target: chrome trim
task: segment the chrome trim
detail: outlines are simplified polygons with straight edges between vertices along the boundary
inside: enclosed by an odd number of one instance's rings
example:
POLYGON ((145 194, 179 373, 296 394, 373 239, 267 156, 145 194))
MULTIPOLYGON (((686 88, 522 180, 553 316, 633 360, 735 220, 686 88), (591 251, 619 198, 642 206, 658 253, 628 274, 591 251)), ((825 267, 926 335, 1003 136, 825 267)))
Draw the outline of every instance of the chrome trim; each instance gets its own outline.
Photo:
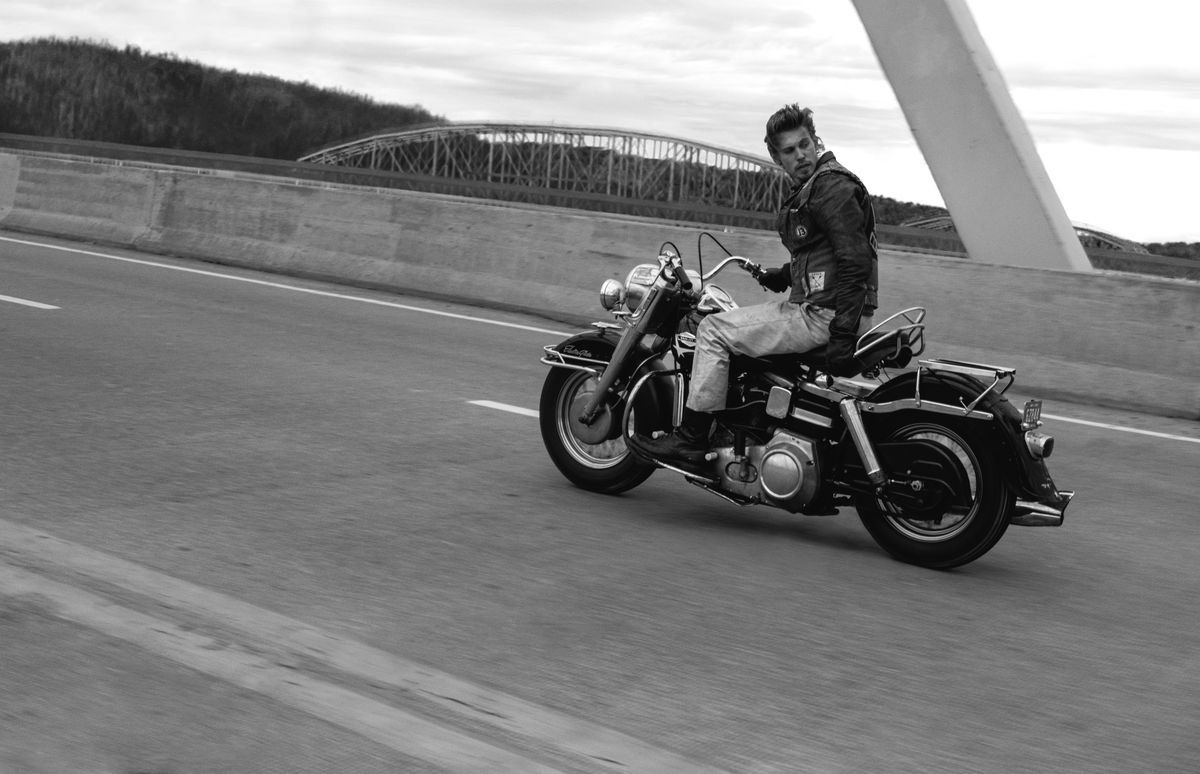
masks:
POLYGON ((738 308, 738 304, 729 293, 719 286, 714 284, 705 284, 700 292, 700 297, 696 306, 697 311, 703 313, 713 313, 738 308))
POLYGON ((684 405, 683 391, 684 387, 682 372, 677 369, 649 371, 638 379, 628 391, 625 399, 626 407, 622 421, 625 428, 630 428, 630 412, 638 394, 644 385, 649 379, 657 377, 670 377, 674 382, 672 413, 672 426, 676 427, 681 424, 684 405))
POLYGON ((892 339, 904 335, 904 345, 914 349, 913 355, 920 355, 924 350, 924 332, 925 326, 923 322, 926 315, 926 309, 922 307, 912 307, 892 314, 872 327, 858 338, 856 345, 855 357, 859 357, 875 349, 880 348, 889 343, 893 343, 892 339), (863 342, 883 327, 902 316, 908 324, 900 326, 888 332, 889 335, 869 344, 864 346, 863 342))
POLYGON ((600 302, 602 307, 607 311, 611 311, 623 305, 626 293, 625 285, 616 279, 608 278, 603 281, 600 290, 600 302))
POLYGON ((839 403, 841 414, 847 425, 852 440, 864 465, 869 479, 877 486, 881 486, 888 480, 880 464, 866 431, 858 401, 852 398, 846 398, 839 403))
POLYGON ((1057 491, 1057 496, 1062 503, 1061 507, 1030 501, 1017 501, 1012 515, 1009 520, 1011 524, 1019 526, 1061 526, 1064 520, 1064 511, 1076 493, 1071 490, 1057 491))
POLYGON ((988 421, 994 420, 994 415, 988 412, 970 410, 964 413, 964 408, 928 400, 922 401, 912 398, 880 403, 863 402, 861 406, 862 410, 872 414, 884 414, 913 409, 923 410, 928 412, 988 421))
POLYGON ((715 488, 719 484, 719 480, 715 479, 704 479, 695 474, 690 473, 664 464, 663 467, 683 474, 689 482, 737 506, 742 507, 759 504, 761 501, 749 499, 739 499, 734 497, 715 488))
POLYGON ((1015 381, 1015 369, 968 362, 937 359, 918 360, 919 367, 916 378, 916 400, 919 408, 921 403, 920 392, 921 376, 925 369, 932 371, 942 371, 972 376, 983 379, 992 378, 992 383, 988 386, 970 403, 963 406, 960 413, 967 416, 973 411, 976 405, 1004 379, 1009 379, 1008 383, 999 393, 1004 394, 1015 381))
POLYGON ((1044 459, 1050 457, 1054 448, 1055 441, 1053 436, 1033 430, 1030 430, 1024 433, 1024 440, 1026 447, 1030 454, 1034 459, 1044 459))
POLYGON ((546 355, 540 359, 541 363, 549 366, 587 372, 598 377, 607 363, 600 361, 564 355, 556 350, 553 345, 543 346, 546 355), (566 360, 570 357, 571 361, 566 360))
POLYGON ((827 428, 833 428, 833 419, 800 408, 796 408, 791 411, 790 417, 812 424, 827 428))
POLYGON ((822 387, 814 383, 805 381, 797 384, 798 388, 815 396, 834 402, 839 402, 846 397, 846 394, 837 390, 822 387))
POLYGON ((787 417, 792 395, 791 390, 783 386, 775 385, 769 390, 765 410, 767 415, 777 419, 781 419, 787 417))
POLYGON ((984 364, 962 361, 935 359, 918 360, 919 365, 935 370, 939 370, 975 376, 982 378, 993 377, 997 379, 1015 375, 1015 369, 984 364))
POLYGON ((735 255, 730 256, 723 260, 713 269, 701 277, 702 283, 706 283, 710 279, 722 271, 729 263, 734 262, 738 263, 741 267, 749 271, 751 267, 757 266, 754 262, 744 257, 735 255))
MULTIPOLYGON (((714 487, 719 484, 719 478, 715 478, 686 470, 666 462, 656 459, 649 460, 662 468, 681 474, 688 480, 705 488, 714 487)), ((735 502, 726 496, 720 495, 731 502, 735 502)), ((713 493, 717 494, 721 494, 712 488, 713 493)))

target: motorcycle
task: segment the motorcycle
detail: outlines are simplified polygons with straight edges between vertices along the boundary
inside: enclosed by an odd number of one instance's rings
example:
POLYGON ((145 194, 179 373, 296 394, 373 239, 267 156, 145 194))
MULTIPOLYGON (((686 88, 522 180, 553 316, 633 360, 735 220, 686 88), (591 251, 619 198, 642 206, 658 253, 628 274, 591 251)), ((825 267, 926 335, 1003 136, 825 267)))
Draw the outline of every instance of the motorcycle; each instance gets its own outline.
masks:
POLYGON ((917 359, 924 352, 925 308, 915 306, 892 314, 859 337, 855 354, 862 371, 854 378, 837 378, 824 373, 824 346, 808 352, 757 358, 732 356, 728 407, 716 415, 710 450, 698 469, 642 457, 627 437, 668 432, 681 423, 695 348, 695 331, 699 318, 738 306, 729 293, 709 281, 731 266, 761 277, 761 265, 731 253, 710 233, 699 236, 700 271, 685 268, 675 245, 663 243, 655 262, 636 265, 623 282, 608 278, 601 287, 601 305, 615 317, 543 349, 542 363, 550 366, 540 397, 540 431, 552 462, 572 484, 592 492, 614 494, 635 488, 661 467, 738 506, 763 505, 802 515, 834 515, 851 506, 878 545, 896 559, 928 568, 947 569, 979 559, 999 541, 1009 526, 1060 526, 1074 491, 1057 489, 1044 462, 1054 450, 1054 437, 1040 431, 1042 401, 1030 399, 1019 412, 1004 395, 1015 381, 1015 369, 947 359, 917 359), (703 242, 707 236, 726 254, 708 274, 703 272, 703 242))

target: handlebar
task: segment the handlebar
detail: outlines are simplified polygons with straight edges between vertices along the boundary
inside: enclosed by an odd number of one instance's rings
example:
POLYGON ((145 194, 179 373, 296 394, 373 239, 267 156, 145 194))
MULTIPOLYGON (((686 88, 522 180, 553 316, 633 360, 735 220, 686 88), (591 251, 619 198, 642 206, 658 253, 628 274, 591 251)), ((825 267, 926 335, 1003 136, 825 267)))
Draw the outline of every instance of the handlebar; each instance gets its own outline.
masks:
POLYGON ((765 271, 760 264, 756 263, 745 257, 733 255, 726 258, 712 270, 701 278, 705 282, 720 272, 730 263, 735 263, 741 268, 751 274, 757 280, 765 271))

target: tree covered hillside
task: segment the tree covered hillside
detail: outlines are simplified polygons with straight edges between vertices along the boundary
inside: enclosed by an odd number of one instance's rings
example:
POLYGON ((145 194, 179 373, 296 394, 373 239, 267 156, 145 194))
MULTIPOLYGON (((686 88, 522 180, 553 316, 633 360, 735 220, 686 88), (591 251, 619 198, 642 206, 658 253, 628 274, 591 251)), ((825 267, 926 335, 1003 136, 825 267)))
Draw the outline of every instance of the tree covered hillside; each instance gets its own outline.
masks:
POLYGON ((285 159, 294 159, 340 140, 372 132, 443 121, 420 107, 379 104, 367 97, 269 77, 213 68, 169 55, 146 53, 135 47, 119 49, 109 45, 75 39, 50 39, 0 43, 0 132, 285 159))

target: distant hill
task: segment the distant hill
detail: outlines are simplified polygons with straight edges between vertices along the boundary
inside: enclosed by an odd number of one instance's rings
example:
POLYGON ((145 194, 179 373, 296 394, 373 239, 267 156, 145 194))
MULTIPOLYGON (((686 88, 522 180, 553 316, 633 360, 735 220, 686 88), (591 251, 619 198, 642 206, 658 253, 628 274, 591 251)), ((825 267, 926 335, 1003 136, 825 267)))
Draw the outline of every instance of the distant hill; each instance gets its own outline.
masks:
POLYGON ((267 76, 213 68, 165 54, 150 54, 132 46, 119 49, 110 45, 83 40, 50 38, 0 44, 0 132, 294 160, 307 153, 354 135, 445 121, 420 107, 379 104, 368 97, 267 76))

